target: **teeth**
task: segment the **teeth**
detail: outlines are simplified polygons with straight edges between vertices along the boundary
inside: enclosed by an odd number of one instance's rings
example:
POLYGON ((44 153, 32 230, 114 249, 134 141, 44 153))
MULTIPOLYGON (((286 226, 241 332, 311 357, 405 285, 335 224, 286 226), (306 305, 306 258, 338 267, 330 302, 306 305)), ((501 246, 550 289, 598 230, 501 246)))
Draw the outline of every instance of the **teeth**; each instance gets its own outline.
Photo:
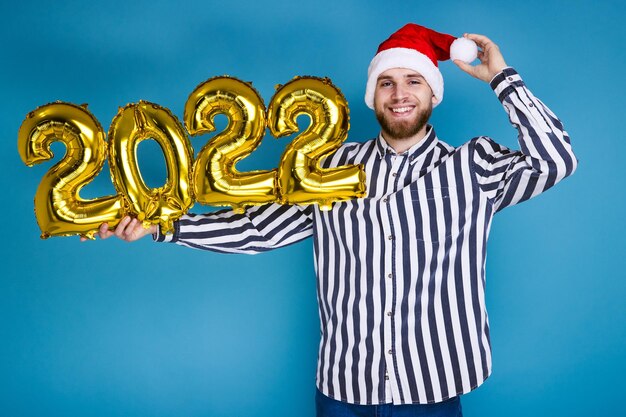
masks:
POLYGON ((409 111, 413 108, 409 107, 404 107, 400 108, 394 108, 391 110, 395 113, 404 113, 409 111))

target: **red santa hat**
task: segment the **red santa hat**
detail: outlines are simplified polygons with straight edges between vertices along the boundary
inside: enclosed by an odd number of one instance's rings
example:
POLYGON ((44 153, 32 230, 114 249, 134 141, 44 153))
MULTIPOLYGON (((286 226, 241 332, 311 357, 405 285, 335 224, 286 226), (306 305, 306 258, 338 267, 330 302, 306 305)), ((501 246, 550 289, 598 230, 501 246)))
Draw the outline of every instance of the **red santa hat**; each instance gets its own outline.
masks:
POLYGON ((409 23, 394 33, 380 45, 375 56, 369 64, 365 100, 368 107, 374 109, 374 92, 379 75, 389 69, 394 68, 406 68, 419 72, 430 86, 436 100, 434 107, 442 101, 444 88, 443 79, 438 67, 438 62, 450 59, 454 60, 458 59, 467 63, 473 62, 477 55, 477 46, 472 40, 465 38, 456 38, 450 35, 440 33, 413 23, 409 23))

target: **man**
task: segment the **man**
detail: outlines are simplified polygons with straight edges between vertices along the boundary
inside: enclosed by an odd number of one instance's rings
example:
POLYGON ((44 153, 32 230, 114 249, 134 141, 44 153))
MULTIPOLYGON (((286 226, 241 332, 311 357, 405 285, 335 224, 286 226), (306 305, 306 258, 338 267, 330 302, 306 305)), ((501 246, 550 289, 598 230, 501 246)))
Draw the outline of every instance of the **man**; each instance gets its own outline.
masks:
POLYGON ((367 197, 333 204, 332 211, 321 211, 315 206, 283 206, 276 204, 250 208, 243 214, 226 211, 205 215, 185 215, 175 225, 174 235, 162 236, 156 226, 145 230, 136 219, 124 218, 113 232, 104 224, 99 233, 101 238, 115 236, 131 242, 152 232, 158 242, 173 242, 189 247, 235 253, 256 253, 287 245, 314 235, 319 310, 322 332, 317 369, 317 415, 375 415, 382 411, 398 415, 461 415, 459 396, 479 386, 491 373, 491 355, 484 292, 486 243, 493 214, 501 209, 538 195, 575 170, 576 160, 560 121, 528 90, 519 75, 507 65, 497 46, 485 36, 470 34, 464 36, 481 47, 478 66, 454 61, 463 71, 490 84, 517 129, 521 151, 511 151, 488 138, 479 136, 456 149, 439 140, 428 122, 432 109, 443 99, 443 82, 436 61, 448 59, 453 38, 410 23, 382 43, 368 70, 366 102, 374 110, 381 126, 381 135, 366 143, 347 143, 324 162, 324 166, 364 163, 367 177, 367 197))

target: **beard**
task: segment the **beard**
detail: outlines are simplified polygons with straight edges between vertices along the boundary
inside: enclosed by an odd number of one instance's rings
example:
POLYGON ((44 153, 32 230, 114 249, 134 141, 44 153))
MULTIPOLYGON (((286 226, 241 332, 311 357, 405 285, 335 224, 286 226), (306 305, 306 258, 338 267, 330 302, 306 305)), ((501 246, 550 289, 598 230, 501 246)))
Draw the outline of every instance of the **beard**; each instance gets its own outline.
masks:
POLYGON ((432 113, 432 104, 423 110, 418 109, 416 115, 412 120, 398 121, 391 120, 387 118, 383 110, 376 108, 375 111, 376 116, 385 137, 388 137, 393 140, 398 140, 407 139, 412 137, 422 130, 427 123, 432 113))

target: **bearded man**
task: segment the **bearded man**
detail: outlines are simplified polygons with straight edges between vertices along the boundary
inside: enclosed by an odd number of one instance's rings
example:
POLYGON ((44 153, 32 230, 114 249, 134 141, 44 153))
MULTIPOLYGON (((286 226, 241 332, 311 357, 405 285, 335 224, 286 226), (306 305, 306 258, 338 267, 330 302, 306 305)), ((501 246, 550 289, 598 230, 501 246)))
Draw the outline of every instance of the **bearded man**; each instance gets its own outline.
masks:
POLYGON ((335 203, 330 211, 322 211, 316 206, 290 206, 275 204, 248 208, 242 215, 228 210, 204 215, 187 214, 177 221, 173 235, 162 235, 156 226, 145 230, 136 219, 125 218, 113 232, 105 223, 98 233, 102 239, 114 236, 132 242, 152 232, 156 241, 228 253, 256 253, 282 247, 313 235, 321 334, 318 359, 316 409, 318 416, 427 416, 461 416, 460 396, 478 387, 491 374, 491 354, 488 319, 485 304, 485 274, 486 244, 494 213, 542 193, 575 170, 577 163, 567 134, 554 114, 528 90, 518 72, 507 66, 497 46, 485 36, 467 33, 462 39, 478 44, 480 64, 474 66, 455 60, 461 70, 490 84, 518 132, 520 151, 511 150, 486 137, 477 137, 456 148, 438 139, 428 121, 432 111, 443 99, 443 80, 436 62, 448 59, 455 38, 409 23, 381 44, 369 67, 365 100, 380 122, 381 132, 375 139, 362 143, 347 143, 323 162, 324 167, 362 163, 366 169, 367 197, 335 203))

